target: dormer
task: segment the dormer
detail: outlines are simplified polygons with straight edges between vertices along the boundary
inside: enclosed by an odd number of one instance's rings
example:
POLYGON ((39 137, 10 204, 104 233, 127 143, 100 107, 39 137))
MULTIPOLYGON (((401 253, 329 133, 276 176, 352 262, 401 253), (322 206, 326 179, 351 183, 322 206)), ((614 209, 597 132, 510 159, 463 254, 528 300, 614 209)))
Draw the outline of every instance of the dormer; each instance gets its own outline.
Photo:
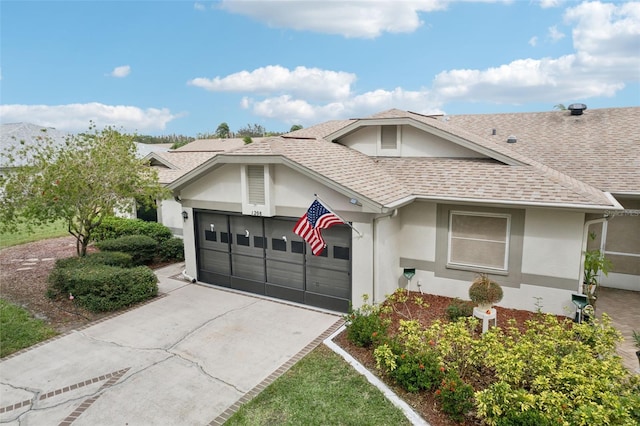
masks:
POLYGON ((373 157, 431 157, 454 158, 487 158, 487 155, 474 149, 475 145, 421 122, 406 117, 378 118, 357 120, 326 138, 373 157))

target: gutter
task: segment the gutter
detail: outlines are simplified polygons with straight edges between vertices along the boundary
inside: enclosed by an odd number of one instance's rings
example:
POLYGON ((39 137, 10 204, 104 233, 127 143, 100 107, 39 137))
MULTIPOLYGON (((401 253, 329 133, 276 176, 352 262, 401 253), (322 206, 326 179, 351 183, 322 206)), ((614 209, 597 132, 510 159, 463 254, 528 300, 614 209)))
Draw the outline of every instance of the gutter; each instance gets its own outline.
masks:
POLYGON ((395 209, 390 212, 386 214, 378 216, 373 218, 372 237, 372 244, 373 246, 372 251, 373 259, 372 268, 373 278, 372 299, 372 303, 377 303, 376 296, 376 289, 378 281, 376 263, 377 265, 377 251, 376 247, 378 247, 377 240, 377 226, 379 219, 395 217, 399 210, 395 209))

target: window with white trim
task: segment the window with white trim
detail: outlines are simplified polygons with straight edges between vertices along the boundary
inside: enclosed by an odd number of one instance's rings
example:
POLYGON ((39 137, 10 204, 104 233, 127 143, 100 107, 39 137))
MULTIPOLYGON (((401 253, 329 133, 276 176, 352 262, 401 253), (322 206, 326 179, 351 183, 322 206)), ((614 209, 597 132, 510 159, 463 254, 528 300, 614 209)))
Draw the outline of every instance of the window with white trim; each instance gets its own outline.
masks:
POLYGON ((460 211, 450 211, 448 235, 448 251, 447 264, 451 266, 486 269, 500 271, 508 271, 510 225, 511 227, 511 216, 507 214, 500 214, 460 211))

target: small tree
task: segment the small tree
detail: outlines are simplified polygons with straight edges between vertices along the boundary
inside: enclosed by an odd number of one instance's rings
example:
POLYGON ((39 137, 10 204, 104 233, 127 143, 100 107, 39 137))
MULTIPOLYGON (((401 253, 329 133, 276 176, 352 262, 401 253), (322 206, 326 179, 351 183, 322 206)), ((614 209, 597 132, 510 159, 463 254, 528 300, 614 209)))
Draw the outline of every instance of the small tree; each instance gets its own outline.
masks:
POLYGON ((229 126, 226 122, 223 122, 217 127, 216 132, 216 136, 221 139, 225 138, 229 138, 230 131, 229 126))
POLYGON ((20 146, 2 153, 7 159, 9 164, 24 164, 0 178, 0 229, 4 231, 15 231, 18 225, 23 224, 29 230, 38 225, 64 220, 68 227, 68 232, 76 238, 77 256, 84 256, 92 239, 92 233, 105 217, 119 211, 131 211, 135 198, 151 203, 156 199, 165 199, 169 192, 158 183, 157 172, 136 157, 136 149, 133 136, 123 134, 109 127, 99 132, 91 122, 88 132, 67 137, 64 144, 56 144, 51 138, 45 138, 38 144, 20 146))

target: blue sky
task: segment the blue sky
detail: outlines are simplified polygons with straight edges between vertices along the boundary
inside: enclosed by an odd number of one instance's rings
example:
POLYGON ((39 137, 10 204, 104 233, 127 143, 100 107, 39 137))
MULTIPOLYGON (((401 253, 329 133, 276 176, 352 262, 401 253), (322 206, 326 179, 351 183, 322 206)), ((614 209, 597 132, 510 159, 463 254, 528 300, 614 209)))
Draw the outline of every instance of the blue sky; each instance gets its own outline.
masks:
POLYGON ((307 127, 327 120, 361 117, 392 108, 428 113, 465 114, 552 110, 556 104, 585 103, 590 108, 640 106, 640 1, 499 0, 345 1, 254 1, 238 0, 204 1, 0 1, 0 119, 3 123, 24 121, 71 131, 86 130, 90 121, 142 134, 195 134, 215 131, 220 122, 227 122, 232 130, 256 123, 271 131, 288 131, 294 123, 307 127))

